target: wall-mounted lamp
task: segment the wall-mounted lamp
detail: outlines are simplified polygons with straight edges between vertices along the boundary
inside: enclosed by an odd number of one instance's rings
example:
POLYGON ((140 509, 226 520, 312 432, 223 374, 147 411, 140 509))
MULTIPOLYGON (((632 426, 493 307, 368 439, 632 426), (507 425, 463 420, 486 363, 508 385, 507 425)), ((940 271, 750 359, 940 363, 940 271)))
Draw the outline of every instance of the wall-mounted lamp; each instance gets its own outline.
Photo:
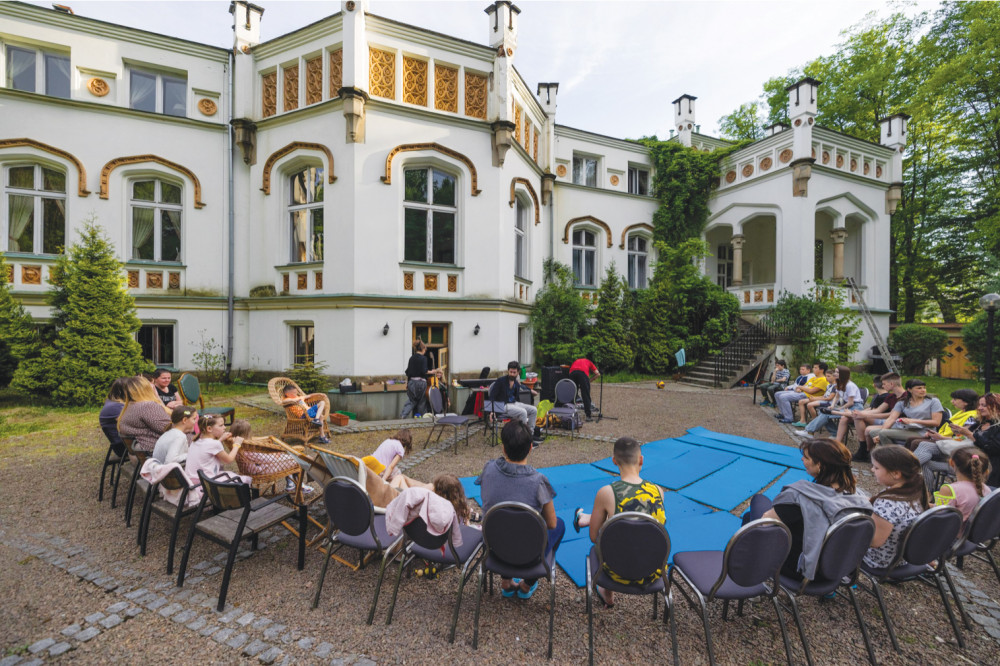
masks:
POLYGON ((475 326, 473 331, 474 335, 478 335, 479 334, 481 329, 479 324, 477 323, 475 326))
POLYGON ((386 323, 383 328, 382 331, 383 336, 387 336, 389 332, 390 328, 388 323, 386 323))

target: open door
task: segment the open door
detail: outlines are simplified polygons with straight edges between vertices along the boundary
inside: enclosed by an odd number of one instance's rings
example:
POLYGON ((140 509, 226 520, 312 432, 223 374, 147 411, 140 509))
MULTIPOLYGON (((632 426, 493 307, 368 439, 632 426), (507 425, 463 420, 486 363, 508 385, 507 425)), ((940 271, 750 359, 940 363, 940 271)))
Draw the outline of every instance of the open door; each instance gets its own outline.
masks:
POLYGON ((411 342, 415 342, 418 337, 424 342, 428 350, 428 365, 430 369, 440 369, 443 374, 443 387, 447 387, 450 383, 449 364, 449 324, 441 323, 414 323, 412 329, 412 338, 411 342))

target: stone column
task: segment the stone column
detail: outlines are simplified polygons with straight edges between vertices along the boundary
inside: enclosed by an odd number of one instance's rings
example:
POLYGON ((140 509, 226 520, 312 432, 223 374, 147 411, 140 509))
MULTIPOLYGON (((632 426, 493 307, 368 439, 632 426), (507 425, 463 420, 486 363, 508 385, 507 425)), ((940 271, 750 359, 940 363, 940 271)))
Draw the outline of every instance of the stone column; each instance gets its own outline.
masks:
POLYGON ((833 271, 832 280, 835 282, 841 281, 845 278, 844 271, 844 246, 848 233, 845 228, 834 228, 830 235, 833 242, 833 271))
POLYGON ((745 242, 745 236, 741 234, 737 234, 732 237, 731 242, 733 249, 733 286, 742 286, 743 282, 742 269, 742 253, 745 242))

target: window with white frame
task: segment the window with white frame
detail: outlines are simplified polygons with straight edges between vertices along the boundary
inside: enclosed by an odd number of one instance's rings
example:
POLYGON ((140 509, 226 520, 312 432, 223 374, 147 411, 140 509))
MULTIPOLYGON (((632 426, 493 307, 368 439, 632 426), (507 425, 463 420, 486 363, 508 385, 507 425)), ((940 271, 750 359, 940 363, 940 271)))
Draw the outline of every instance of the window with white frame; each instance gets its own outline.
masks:
POLYGON ((7 166, 4 183, 7 209, 6 251, 39 254, 60 254, 64 252, 66 225, 66 176, 64 172, 37 164, 7 166))
POLYGON ((528 215, 528 207, 520 196, 516 198, 515 237, 515 277, 527 278, 528 253, 527 230, 529 228, 528 215))
POLYGON ((69 99, 70 95, 70 60, 69 55, 15 46, 6 46, 6 86, 11 89, 45 94, 51 96, 69 99))
POLYGON ((314 348, 315 335, 314 326, 310 324, 308 325, 294 325, 291 327, 292 333, 292 355, 293 365, 309 364, 314 363, 315 359, 314 348))
POLYGON ((643 289, 647 287, 648 245, 648 239, 643 236, 634 234, 628 237, 627 244, 628 278, 628 285, 630 289, 643 289))
POLYGON ((586 287, 596 286, 596 235, 592 230, 580 229, 573 232, 572 237, 572 263, 575 286, 586 287))
POLYGON ((136 335, 142 350, 143 357, 158 366, 164 366, 173 367, 175 362, 174 351, 175 347, 174 336, 174 324, 152 324, 150 325, 142 325, 136 335))
POLYGON ((456 264, 456 176, 432 167, 404 169, 404 261, 450 264, 456 264))
POLYGON ((182 117, 187 116, 187 104, 186 100, 187 84, 186 79, 180 76, 133 68, 129 72, 129 105, 131 109, 182 117))
POLYGON ((628 169, 628 191, 630 194, 649 195, 649 170, 635 166, 630 165, 628 169))
POLYGON ((593 187, 597 187, 598 158, 592 156, 580 155, 575 154, 573 158, 573 183, 593 187))
POLYGON ((723 244, 719 244, 717 248, 717 274, 716 281, 718 286, 725 288, 731 287, 733 277, 734 255, 732 246, 727 243, 723 244))
POLYGON ((156 178, 144 178, 131 181, 130 186, 131 252, 131 259, 139 260, 181 262, 182 189, 180 185, 156 178))
POLYGON ((290 262, 316 262, 324 260, 324 168, 314 166, 305 168, 289 176, 289 196, 288 217, 290 221, 290 262))

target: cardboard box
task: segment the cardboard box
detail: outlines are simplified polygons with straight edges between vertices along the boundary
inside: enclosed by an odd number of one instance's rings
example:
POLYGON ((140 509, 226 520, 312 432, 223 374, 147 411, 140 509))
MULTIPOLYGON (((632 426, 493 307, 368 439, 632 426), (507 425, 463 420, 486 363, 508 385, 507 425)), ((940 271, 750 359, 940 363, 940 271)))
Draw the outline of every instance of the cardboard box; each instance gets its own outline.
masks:
POLYGON ((371 383, 361 383, 361 393, 381 392, 385 392, 385 384, 382 382, 375 382, 371 383))
POLYGON ((406 382, 401 380, 397 380, 394 384, 386 383, 385 388, 387 392, 402 392, 406 390, 406 382))

